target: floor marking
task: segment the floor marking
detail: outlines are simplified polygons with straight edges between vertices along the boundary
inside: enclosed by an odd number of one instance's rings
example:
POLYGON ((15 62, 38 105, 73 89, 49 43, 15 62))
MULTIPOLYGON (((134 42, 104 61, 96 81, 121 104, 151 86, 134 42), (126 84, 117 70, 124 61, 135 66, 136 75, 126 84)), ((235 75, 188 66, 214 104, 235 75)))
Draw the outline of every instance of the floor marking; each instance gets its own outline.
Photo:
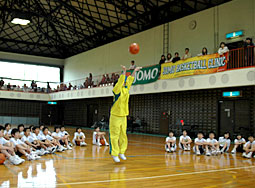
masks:
MULTIPOLYGON (((129 181, 137 180, 154 179, 158 178, 173 177, 178 176, 191 175, 207 173, 219 172, 224 171, 235 170, 246 169, 255 168, 255 166, 250 166, 246 167, 240 167, 230 168, 214 170, 202 171, 195 172, 191 172, 176 174, 163 175, 157 176, 142 177, 134 178, 121 179, 109 180, 94 181, 76 182, 71 182, 67 184, 71 185, 86 184, 106 183, 112 182, 129 181)), ((58 185, 65 185, 65 183, 58 183, 60 184, 55 184, 58 185)))
POLYGON ((67 188, 71 188, 72 187, 68 184, 70 183, 67 183, 63 177, 58 174, 55 175, 64 183, 64 184, 67 188))

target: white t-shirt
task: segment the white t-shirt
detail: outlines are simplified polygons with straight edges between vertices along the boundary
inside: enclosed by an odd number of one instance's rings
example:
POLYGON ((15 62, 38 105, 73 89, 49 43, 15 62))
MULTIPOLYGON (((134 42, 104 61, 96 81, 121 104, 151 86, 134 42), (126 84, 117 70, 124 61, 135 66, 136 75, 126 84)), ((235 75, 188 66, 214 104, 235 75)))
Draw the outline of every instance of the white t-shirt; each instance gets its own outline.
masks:
POLYGON ((25 136, 24 135, 24 131, 20 132, 21 137, 25 136))
MULTIPOLYGON (((12 129, 11 129, 8 131, 8 135, 12 135, 11 134, 12 129)), ((7 130, 4 130, 4 135, 6 135, 7 134, 7 130)))
POLYGON ((173 141, 177 142, 176 141, 176 137, 174 136, 172 137, 168 137, 166 138, 166 142, 173 141))
POLYGON ((231 140, 230 139, 226 139, 223 137, 219 137, 219 142, 221 147, 222 147, 226 144, 224 143, 227 143, 227 147, 229 148, 231 143, 231 140))
POLYGON ((248 144, 251 144, 253 147, 255 145, 255 141, 252 142, 252 143, 249 141, 245 143, 247 144, 244 145, 245 148, 248 144))
POLYGON ((30 133, 30 136, 35 140, 41 140, 39 139, 38 138, 35 133, 30 133))
POLYGON ((200 138, 195 138, 194 144, 195 143, 203 143, 207 141, 203 138, 199 139, 200 138))
POLYGON ((243 138, 242 137, 239 141, 239 139, 235 139, 234 142, 236 144, 241 143, 245 143, 245 139, 243 138))
POLYGON ((2 137, 0 139, 0 144, 2 145, 6 145, 4 144, 9 143, 9 141, 2 137))
POLYGON ((55 133, 57 132, 53 132, 52 135, 53 136, 58 137, 62 137, 62 136, 61 132, 55 133))
POLYGON ((11 138, 10 141, 11 142, 15 145, 14 146, 21 144, 26 144, 19 139, 11 138))
POLYGON ((214 144, 219 142, 215 139, 211 139, 209 138, 205 141, 208 143, 214 144))
POLYGON ((187 142, 192 139, 190 137, 186 135, 186 136, 181 135, 180 138, 180 143, 183 139, 186 143, 187 142))
POLYGON ((60 131, 61 137, 66 136, 64 135, 68 135, 70 134, 66 131, 60 131))
POLYGON ((28 137, 24 135, 21 139, 21 141, 26 142, 27 141, 31 143, 35 141, 34 137, 30 135, 28 137))

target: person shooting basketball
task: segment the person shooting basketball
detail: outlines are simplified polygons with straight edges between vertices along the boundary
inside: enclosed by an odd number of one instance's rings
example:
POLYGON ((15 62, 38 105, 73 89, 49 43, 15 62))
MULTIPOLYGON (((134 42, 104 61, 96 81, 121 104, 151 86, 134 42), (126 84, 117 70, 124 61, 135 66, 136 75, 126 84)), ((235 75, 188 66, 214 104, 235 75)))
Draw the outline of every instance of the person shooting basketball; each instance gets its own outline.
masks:
POLYGON ((133 71, 132 75, 127 77, 126 74, 126 68, 125 66, 121 66, 123 70, 123 72, 119 79, 114 83, 113 87, 113 91, 114 97, 113 104, 111 109, 110 122, 109 128, 110 128, 109 134, 110 140, 110 153, 112 156, 114 161, 118 163, 119 161, 120 163, 119 155, 122 160, 126 160, 125 153, 128 143, 126 132, 127 126, 127 116, 129 115, 129 111, 128 107, 129 99, 130 94, 129 93, 130 88, 134 80, 135 73, 141 69, 143 67, 138 67, 133 71))

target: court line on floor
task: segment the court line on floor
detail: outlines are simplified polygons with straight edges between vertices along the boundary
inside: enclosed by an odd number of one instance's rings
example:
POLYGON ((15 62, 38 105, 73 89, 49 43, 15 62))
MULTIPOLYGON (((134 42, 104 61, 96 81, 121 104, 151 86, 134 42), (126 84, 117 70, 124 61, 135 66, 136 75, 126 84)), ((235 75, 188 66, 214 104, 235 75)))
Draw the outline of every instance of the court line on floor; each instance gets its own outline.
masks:
MULTIPOLYGON (((188 175, 193 175, 207 173, 219 172, 224 171, 235 170, 246 169, 255 168, 255 166, 251 166, 247 167, 241 167, 229 168, 223 169, 211 170, 205 171, 191 172, 175 174, 164 175, 156 176, 141 177, 135 178, 118 179, 112 180, 108 180, 94 181, 76 182, 70 182, 67 184, 72 185, 89 184, 106 183, 114 182, 125 181, 141 180, 150 179, 155 179, 159 178, 172 177, 188 175)), ((59 186, 62 185, 67 185, 64 183, 58 183, 60 184, 55 184, 59 186)))

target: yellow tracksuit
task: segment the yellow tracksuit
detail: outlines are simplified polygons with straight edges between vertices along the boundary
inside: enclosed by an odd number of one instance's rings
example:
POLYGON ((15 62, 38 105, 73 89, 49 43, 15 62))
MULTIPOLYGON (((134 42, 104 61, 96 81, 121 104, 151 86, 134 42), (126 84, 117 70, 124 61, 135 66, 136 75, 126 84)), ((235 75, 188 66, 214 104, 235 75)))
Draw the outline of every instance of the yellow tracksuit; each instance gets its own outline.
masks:
POLYGON ((110 154, 114 156, 118 156, 120 154, 124 154, 127 148, 128 142, 126 133, 127 125, 127 115, 129 115, 128 102, 129 104, 129 91, 132 84, 134 80, 134 77, 130 76, 127 77, 127 80, 125 75, 121 75, 117 83, 114 87, 113 89, 114 99, 113 105, 111 109, 110 124, 110 133, 109 138, 110 136, 110 154), (126 78, 126 83, 124 86, 125 80, 126 78))

